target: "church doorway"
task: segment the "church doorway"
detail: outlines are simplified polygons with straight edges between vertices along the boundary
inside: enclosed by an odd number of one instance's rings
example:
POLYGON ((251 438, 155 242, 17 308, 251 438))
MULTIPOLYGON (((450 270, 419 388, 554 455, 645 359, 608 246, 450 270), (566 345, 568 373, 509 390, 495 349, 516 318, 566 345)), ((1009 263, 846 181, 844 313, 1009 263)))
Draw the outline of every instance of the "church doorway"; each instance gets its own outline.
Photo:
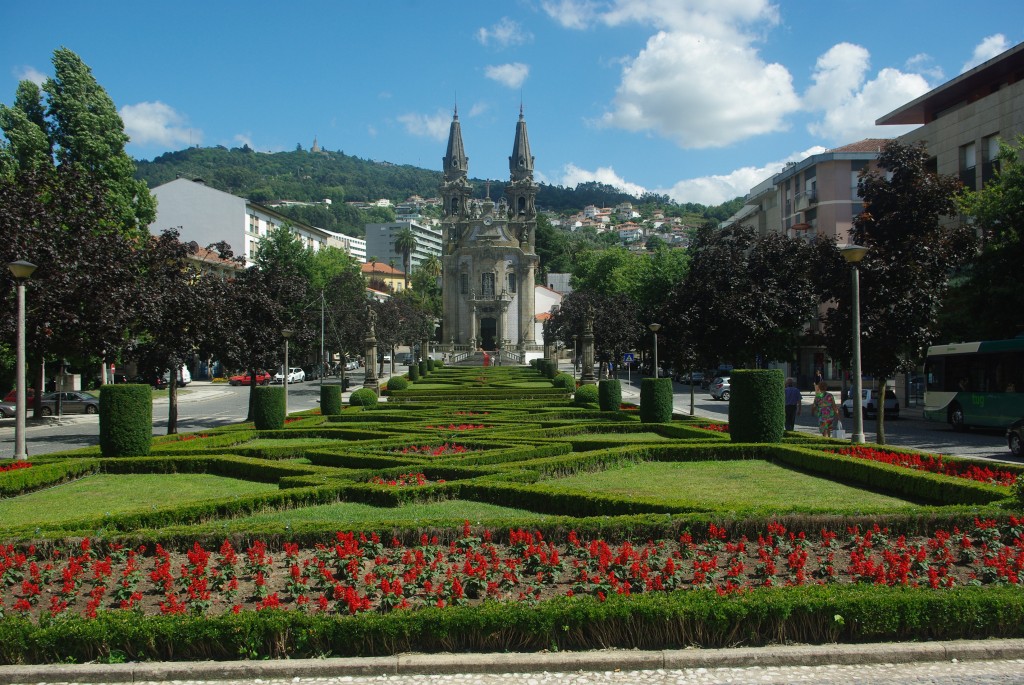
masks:
POLYGON ((494 350, 495 346, 496 330, 496 318, 481 318, 481 347, 485 350, 494 350))

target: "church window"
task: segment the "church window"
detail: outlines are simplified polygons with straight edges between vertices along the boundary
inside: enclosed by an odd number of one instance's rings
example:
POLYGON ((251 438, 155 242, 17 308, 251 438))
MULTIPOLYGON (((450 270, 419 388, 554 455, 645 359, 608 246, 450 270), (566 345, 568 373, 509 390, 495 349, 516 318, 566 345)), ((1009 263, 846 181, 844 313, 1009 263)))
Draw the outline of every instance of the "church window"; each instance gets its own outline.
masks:
POLYGON ((451 205, 450 212, 451 215, 458 215, 458 210, 459 202, 458 198, 452 198, 450 205, 451 205))
POLYGON ((485 299, 491 299, 494 297, 495 281, 495 274, 492 272, 486 272, 481 275, 481 286, 482 294, 485 299))
POLYGON ((515 273, 508 273, 508 291, 511 293, 517 293, 517 277, 515 273))
POLYGON ((526 214, 526 197, 519 197, 517 203, 517 210, 518 214, 526 214))
POLYGON ((460 274, 460 293, 464 295, 468 294, 469 288, 469 274, 464 272, 460 274))

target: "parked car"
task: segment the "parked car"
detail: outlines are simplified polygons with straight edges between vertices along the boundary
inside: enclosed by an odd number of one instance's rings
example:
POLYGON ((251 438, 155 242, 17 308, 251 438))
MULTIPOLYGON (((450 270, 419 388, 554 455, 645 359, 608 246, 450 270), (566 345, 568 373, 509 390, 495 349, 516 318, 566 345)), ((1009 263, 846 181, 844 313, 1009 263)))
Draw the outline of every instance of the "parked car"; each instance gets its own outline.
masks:
MULTIPOLYGON (((289 367, 287 378, 287 382, 290 384, 303 382, 305 379, 305 372, 300 367, 289 367)), ((280 384, 284 382, 285 377, 283 369, 277 372, 272 380, 273 383, 280 384)))
POLYGON ((318 380, 321 376, 321 369, 320 365, 314 365, 309 367, 305 367, 303 370, 305 374, 305 380, 318 380))
MULTIPOLYGON (((247 372, 229 377, 229 385, 235 386, 251 384, 252 379, 249 373, 247 372)), ((270 373, 263 371, 258 371, 256 375, 256 383, 259 385, 267 385, 270 381, 270 373)))
MULTIPOLYGON (((2 400, 3 403, 12 403, 16 402, 16 389, 12 389, 2 400)), ((33 388, 27 388, 26 393, 27 399, 31 402, 34 398, 35 392, 33 388)))
POLYGON ((697 371, 690 372, 688 371, 680 371, 673 374, 673 379, 677 382, 684 384, 689 383, 693 385, 702 385, 704 378, 703 372, 697 371))
POLYGON ((396 354, 396 364, 404 366, 409 366, 413 360, 413 355, 408 352, 402 352, 396 354))
MULTIPOLYGON (((878 398, 879 394, 877 390, 867 389, 862 389, 862 411, 865 418, 878 414, 877 413, 878 398)), ((884 408, 886 417, 898 418, 900 411, 899 403, 894 391, 888 388, 885 393, 884 408)), ((842 405, 843 416, 848 418, 852 416, 853 406, 852 398, 844 401, 842 405)))
POLYGON ((48 393, 43 395, 40 410, 42 415, 48 416, 56 413, 59 398, 61 414, 76 413, 97 414, 99 407, 99 398, 87 392, 70 391, 72 392, 48 393))
POLYGON ((731 396, 731 390, 730 377, 726 376, 718 376, 709 384, 709 389, 712 399, 728 401, 731 396))
POLYGON ((145 372, 135 376, 132 380, 133 383, 144 384, 150 385, 159 390, 166 389, 168 385, 168 381, 163 376, 153 372, 145 372))
POLYGON ((360 362, 355 359, 350 359, 345 364, 345 371, 352 371, 360 369, 360 362))
POLYGON ((13 402, 9 402, 5 400, 4 402, 0 403, 0 418, 11 418, 15 417, 16 411, 16 404, 13 402))
MULTIPOLYGON (((177 386, 180 387, 185 387, 192 381, 190 372, 185 366, 181 366, 178 371, 177 386)), ((169 384, 170 376, 170 371, 165 371, 163 375, 163 380, 165 385, 169 384)))
POLYGON ((1024 445, 1022 445, 1022 434, 1024 434, 1024 417, 1011 424, 1007 430, 1007 437, 1008 447, 1013 455, 1017 457, 1024 457, 1024 445))

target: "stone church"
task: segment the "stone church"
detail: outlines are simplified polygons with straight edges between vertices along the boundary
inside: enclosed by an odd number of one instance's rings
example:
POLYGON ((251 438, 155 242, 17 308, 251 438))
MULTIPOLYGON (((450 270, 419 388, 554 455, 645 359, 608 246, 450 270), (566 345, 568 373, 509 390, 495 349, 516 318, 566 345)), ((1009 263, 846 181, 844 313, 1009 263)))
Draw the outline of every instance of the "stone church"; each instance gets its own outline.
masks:
POLYGON ((440 192, 443 202, 443 341, 487 350, 516 348, 523 350, 534 344, 535 296, 534 275, 540 261, 535 252, 536 213, 535 201, 537 186, 533 179, 534 159, 531 154, 525 121, 521 107, 512 153, 509 158, 510 180, 501 199, 496 203, 490 197, 489 186, 484 200, 471 198, 473 188, 468 180, 468 158, 465 153, 457 111, 453 114, 440 192))

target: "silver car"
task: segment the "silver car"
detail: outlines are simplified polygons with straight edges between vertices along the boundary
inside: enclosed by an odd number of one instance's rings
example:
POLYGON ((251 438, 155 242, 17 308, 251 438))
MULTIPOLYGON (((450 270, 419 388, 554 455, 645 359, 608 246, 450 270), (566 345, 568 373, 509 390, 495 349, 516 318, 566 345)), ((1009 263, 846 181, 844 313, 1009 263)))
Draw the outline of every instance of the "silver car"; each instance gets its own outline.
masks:
POLYGON ((730 377, 726 376, 719 376, 712 381, 709 387, 709 391, 713 399, 720 400, 729 401, 731 394, 731 390, 730 377))

